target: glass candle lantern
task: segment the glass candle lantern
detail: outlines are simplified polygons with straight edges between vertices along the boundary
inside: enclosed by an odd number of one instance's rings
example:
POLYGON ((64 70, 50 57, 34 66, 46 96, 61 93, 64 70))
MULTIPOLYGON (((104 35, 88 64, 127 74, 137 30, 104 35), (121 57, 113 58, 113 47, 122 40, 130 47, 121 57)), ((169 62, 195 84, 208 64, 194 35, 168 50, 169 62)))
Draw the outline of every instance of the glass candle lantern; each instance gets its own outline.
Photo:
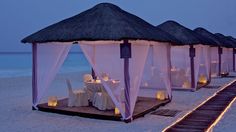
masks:
POLYGON ((56 107, 57 105, 57 97, 55 96, 50 96, 48 99, 48 106, 52 107, 56 107))
POLYGON ((116 107, 114 111, 115 113, 115 115, 119 115, 120 113, 119 109, 116 107))
POLYGON ((165 100, 166 95, 165 97, 165 91, 157 91, 156 96, 157 100, 165 100))

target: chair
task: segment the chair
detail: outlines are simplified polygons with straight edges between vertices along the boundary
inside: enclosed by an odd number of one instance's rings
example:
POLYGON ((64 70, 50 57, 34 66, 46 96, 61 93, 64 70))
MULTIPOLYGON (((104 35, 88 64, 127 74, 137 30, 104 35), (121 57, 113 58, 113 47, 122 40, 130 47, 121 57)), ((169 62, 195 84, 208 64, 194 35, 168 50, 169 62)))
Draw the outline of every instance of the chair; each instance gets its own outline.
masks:
POLYGON ((101 92, 96 92, 94 95, 93 102, 93 106, 99 109, 100 110, 110 110, 115 108, 115 106, 111 98, 106 92, 102 90, 101 92))
POLYGON ((84 82, 92 82, 93 80, 93 78, 91 74, 86 74, 83 76, 84 82))
POLYGON ((67 79, 66 81, 68 89, 68 105, 69 107, 76 106, 88 106, 88 96, 85 90, 81 89, 79 90, 73 91, 72 86, 70 82, 71 81, 67 79))

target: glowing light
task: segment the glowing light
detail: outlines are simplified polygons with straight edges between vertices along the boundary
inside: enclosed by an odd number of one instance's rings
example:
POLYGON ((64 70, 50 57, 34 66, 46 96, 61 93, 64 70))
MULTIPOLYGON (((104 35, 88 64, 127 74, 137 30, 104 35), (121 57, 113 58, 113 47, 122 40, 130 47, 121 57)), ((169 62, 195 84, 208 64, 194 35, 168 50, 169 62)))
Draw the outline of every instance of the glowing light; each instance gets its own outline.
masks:
POLYGON ((205 103, 212 98, 218 94, 216 93, 218 93, 223 90, 227 87, 232 84, 236 81, 236 79, 231 82, 223 86, 222 87, 221 89, 216 92, 211 96, 209 97, 204 101, 197 106, 192 110, 186 113, 185 115, 178 119, 170 125, 163 130, 161 131, 164 132, 165 132, 170 128, 178 123, 187 116, 201 106, 205 103))
POLYGON ((165 91, 158 91, 156 94, 156 98, 159 100, 165 100, 166 98, 166 96, 165 91))
POLYGON ((221 120, 223 116, 228 110, 235 101, 236 99, 236 97, 235 97, 224 110, 217 118, 213 123, 212 125, 211 123, 211 125, 207 130, 206 132, 210 132, 215 125, 221 120))
POLYGON ((221 72, 221 76, 224 77, 225 77, 230 73, 226 72, 221 72))
POLYGON ((207 79, 205 75, 201 74, 199 77, 199 78, 198 82, 204 84, 208 83, 207 82, 207 79))
POLYGON ((185 81, 182 86, 184 88, 190 88, 191 87, 191 83, 189 81, 185 81))
POLYGON ((174 65, 171 69, 171 72, 177 71, 177 69, 174 65))
POLYGON ((108 74, 104 73, 102 74, 102 78, 104 81, 108 81, 109 79, 109 78, 108 74))
POLYGON ((55 107, 57 106, 57 97, 55 96, 50 96, 48 99, 48 106, 55 107))
POLYGON ((120 81, 118 80, 112 80, 112 83, 116 84, 114 83, 120 83, 120 81))
POLYGON ((217 62, 219 61, 213 61, 210 63, 215 64, 219 63, 217 62))
POLYGON ((115 115, 119 115, 120 113, 119 109, 117 108, 115 108, 114 113, 115 111, 115 115))
POLYGON ((144 84, 144 87, 148 87, 148 83, 146 81, 144 84))
POLYGON ((96 83, 101 83, 101 80, 95 80, 96 83))

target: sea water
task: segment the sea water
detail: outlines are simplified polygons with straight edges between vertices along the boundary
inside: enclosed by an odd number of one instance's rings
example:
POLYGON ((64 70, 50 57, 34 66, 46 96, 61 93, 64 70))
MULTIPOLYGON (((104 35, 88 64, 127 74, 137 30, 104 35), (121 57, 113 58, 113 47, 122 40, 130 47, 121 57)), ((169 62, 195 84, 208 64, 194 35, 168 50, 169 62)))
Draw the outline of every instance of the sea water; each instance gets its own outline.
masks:
MULTIPOLYGON (((32 55, 33 54, 25 52, 27 53, 22 52, 24 53, 0 53, 0 78, 5 77, 12 77, 31 76, 32 74, 32 55)), ((69 53, 65 61, 60 69, 58 73, 65 73, 76 72, 87 71, 91 70, 91 68, 87 60, 82 52, 78 52, 74 53, 69 53)))

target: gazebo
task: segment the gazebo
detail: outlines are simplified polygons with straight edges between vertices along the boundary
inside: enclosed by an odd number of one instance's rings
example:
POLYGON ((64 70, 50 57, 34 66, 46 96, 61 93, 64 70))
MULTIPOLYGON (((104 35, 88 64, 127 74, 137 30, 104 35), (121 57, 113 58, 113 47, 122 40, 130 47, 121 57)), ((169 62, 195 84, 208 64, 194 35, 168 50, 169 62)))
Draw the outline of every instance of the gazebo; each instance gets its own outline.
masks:
POLYGON ((235 47, 233 42, 225 36, 223 34, 219 33, 215 33, 215 34, 221 41, 223 46, 222 50, 221 59, 221 76, 223 76, 223 77, 228 75, 230 74, 228 73, 233 71, 233 50, 235 47))
POLYGON ((194 29, 195 32, 202 35, 203 36, 207 38, 212 40, 214 42, 215 46, 214 45, 210 47, 211 61, 211 76, 213 77, 220 76, 221 67, 220 63, 221 65, 221 55, 222 45, 223 47, 222 43, 219 38, 212 33, 207 30, 203 28, 199 27, 199 28, 194 29))
MULTIPOLYGON (((101 3, 79 14, 51 25, 23 39, 22 43, 32 43, 33 62, 32 83, 33 109, 39 109, 40 102, 62 64, 67 56, 72 44, 78 44, 81 48, 99 80, 105 90, 106 95, 110 97, 115 106, 115 110, 120 111, 120 116, 116 117, 126 121, 131 121, 134 117, 135 109, 137 102, 141 81, 150 75, 149 73, 143 73, 144 67, 152 69, 153 71, 162 73, 155 77, 160 78, 165 82, 161 86, 157 83, 153 85, 157 88, 161 87, 165 89, 165 95, 164 100, 171 100, 170 71, 170 43, 174 43, 178 41, 163 31, 157 29, 153 26, 140 18, 123 10, 117 6, 109 3, 101 3), (148 54, 152 56, 152 64, 146 62, 148 54), (124 98, 120 97, 124 94, 124 98)), ((51 109, 54 110, 58 109, 59 113, 63 113, 61 109, 59 109, 60 104, 58 107, 51 109)), ((98 94, 97 95, 98 97, 103 96, 104 93, 98 94)), ((151 105, 151 109, 156 108, 151 105)), ((154 95, 145 95, 149 97, 154 95)), ((107 116, 116 116, 112 114, 107 116)), ((45 106, 45 109, 49 108, 45 106)))
POLYGON ((235 66, 236 59, 235 61, 236 57, 235 58, 236 51, 236 47, 235 49, 236 43, 236 39, 235 38, 231 36, 227 36, 227 38, 231 40, 234 47, 233 52, 233 71, 236 71, 236 64, 235 66))
POLYGON ((198 88, 202 86, 207 84, 210 80, 210 48, 211 42, 210 42, 205 38, 204 37, 197 34, 191 30, 185 27, 174 21, 167 21, 157 26, 158 29, 161 29, 172 35, 180 41, 181 43, 176 45, 172 45, 171 48, 171 78, 172 88, 175 89, 187 90, 191 90, 195 91, 198 88))

